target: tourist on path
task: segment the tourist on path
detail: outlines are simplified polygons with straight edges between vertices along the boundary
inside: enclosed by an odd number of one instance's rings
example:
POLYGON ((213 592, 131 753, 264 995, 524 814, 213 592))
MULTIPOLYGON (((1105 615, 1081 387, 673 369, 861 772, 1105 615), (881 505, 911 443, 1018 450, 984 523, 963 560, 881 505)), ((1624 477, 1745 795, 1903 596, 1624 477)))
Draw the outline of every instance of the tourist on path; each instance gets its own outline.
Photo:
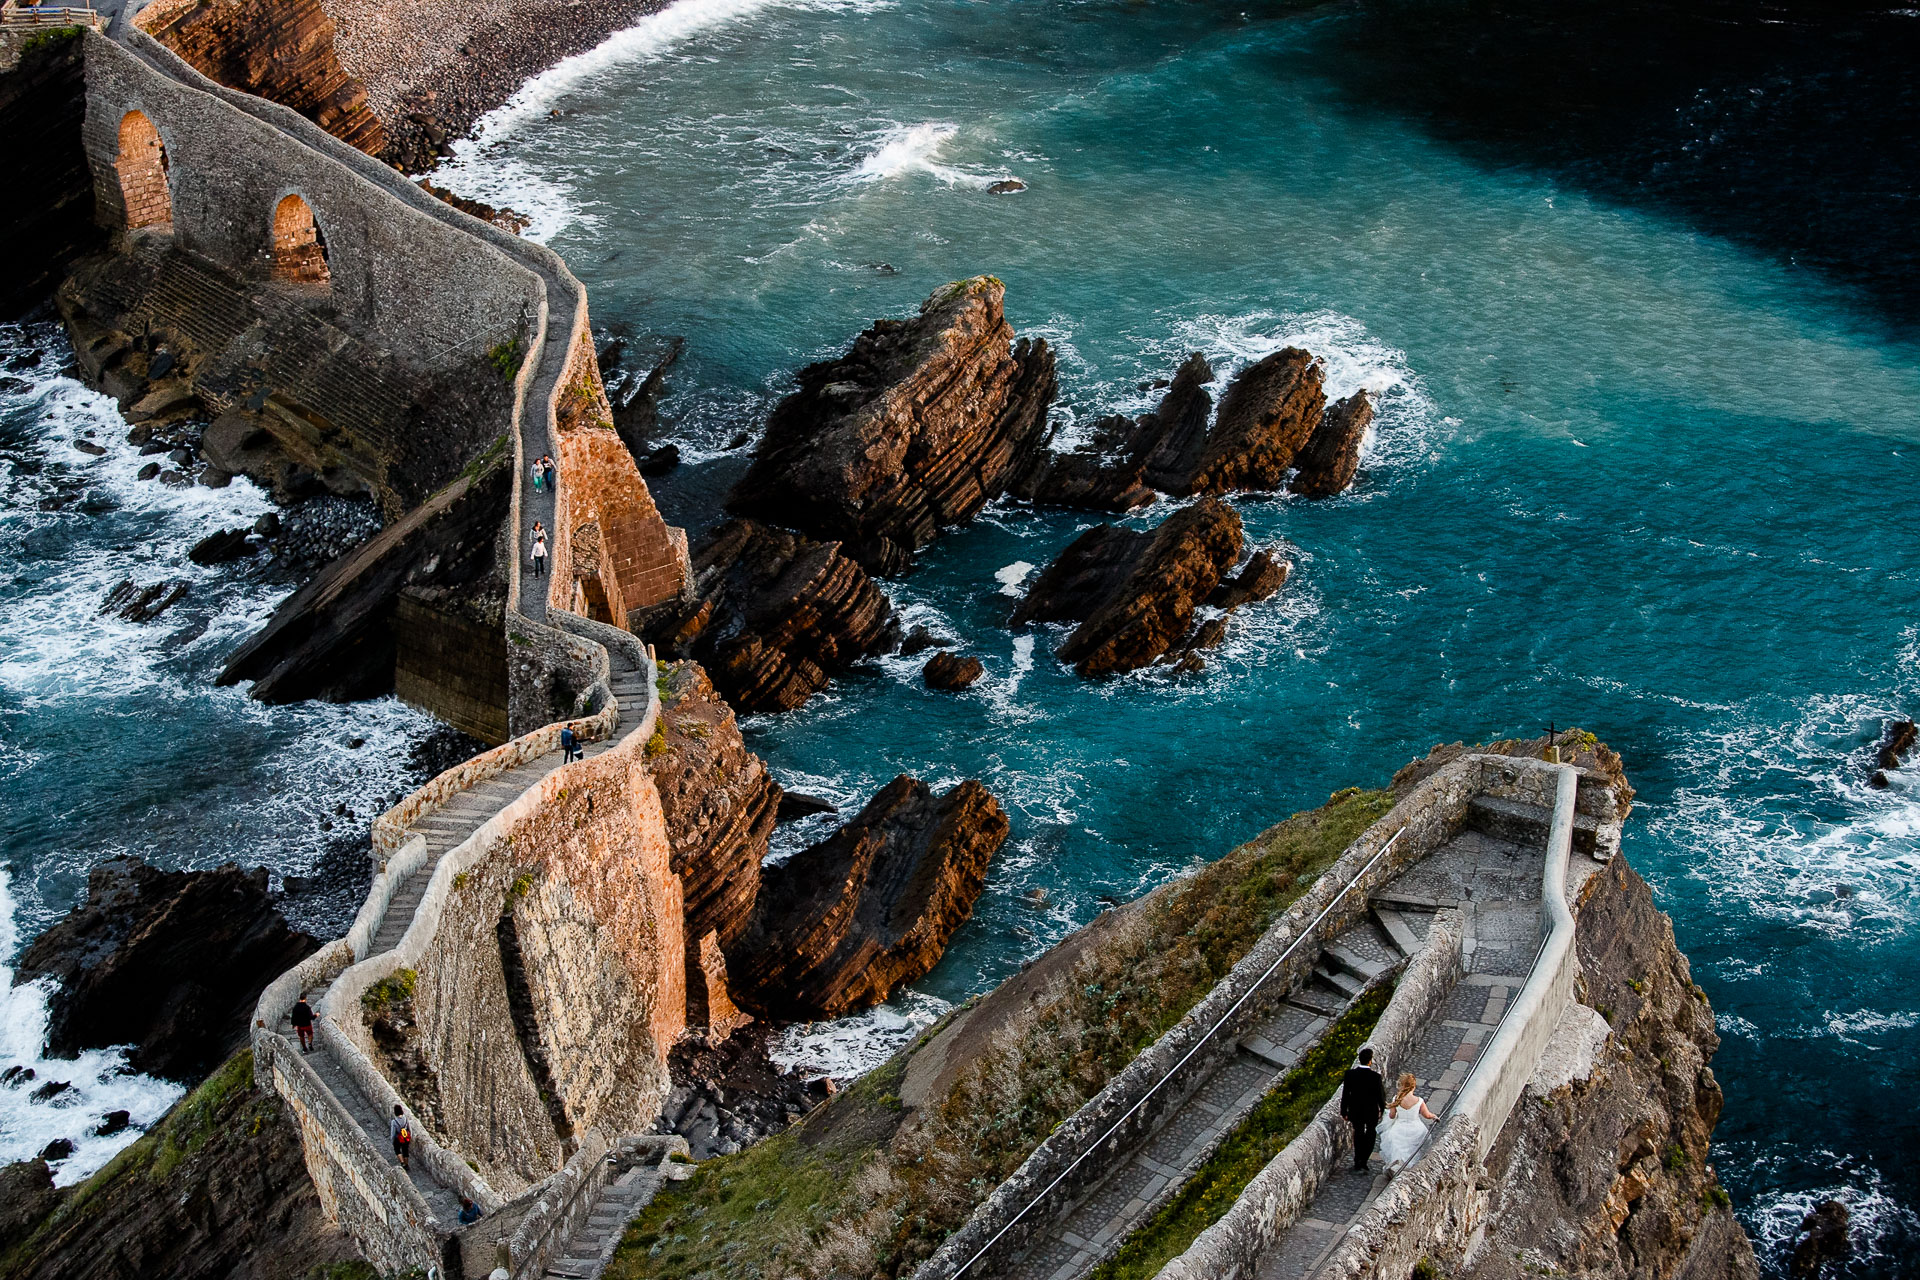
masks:
POLYGON ((533 488, 537 492, 542 491, 545 472, 544 460, 536 460, 530 468, 533 488))
POLYGON ((533 541, 531 551, 533 571, 535 576, 545 576, 548 555, 545 530, 540 522, 536 521, 533 527, 533 541))
POLYGON ((551 455, 546 455, 542 459, 540 464, 543 470, 546 489, 556 492, 556 467, 551 455))
POLYGON ((313 1045, 313 1032, 314 1012, 303 992, 289 1014, 290 1021, 296 1031, 301 1050, 305 1052, 311 1052, 313 1045))
POLYGON ((399 1163, 403 1169, 410 1169, 409 1158, 413 1139, 409 1123, 400 1104, 394 1104, 393 1109, 393 1116, 390 1122, 390 1137, 399 1163))
POLYGON ((1398 1172, 1411 1162, 1425 1140, 1428 1130, 1426 1122, 1439 1119, 1428 1108, 1426 1102, 1414 1094, 1418 1081, 1412 1073, 1404 1073, 1399 1077, 1394 1101, 1387 1110, 1388 1123, 1379 1133, 1381 1155, 1390 1176, 1398 1172))
POLYGON ((571 726, 566 726, 561 730, 560 739, 563 750, 563 763, 571 762, 580 757, 580 739, 571 726))
POLYGON ((463 1196, 459 1199, 461 1207, 458 1217, 460 1225, 470 1225, 478 1221, 482 1215, 482 1211, 470 1198, 463 1196))
POLYGON ((1383 1077, 1372 1067, 1373 1049, 1367 1047, 1360 1050, 1355 1064, 1345 1075, 1342 1087, 1340 1112, 1353 1128, 1354 1171, 1364 1172, 1376 1141, 1376 1131, 1385 1103, 1383 1077))

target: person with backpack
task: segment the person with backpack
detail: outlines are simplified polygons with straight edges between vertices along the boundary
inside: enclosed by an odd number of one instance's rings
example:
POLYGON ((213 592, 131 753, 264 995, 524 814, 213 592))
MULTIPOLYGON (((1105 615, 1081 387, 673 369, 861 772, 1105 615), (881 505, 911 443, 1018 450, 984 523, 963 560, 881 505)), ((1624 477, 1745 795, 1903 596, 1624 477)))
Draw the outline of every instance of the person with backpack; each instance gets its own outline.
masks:
POLYGON ((580 746, 579 737, 571 726, 567 726, 562 729, 560 736, 560 742, 563 749, 563 763, 569 763, 580 757, 580 746))
POLYGON ((409 1158, 413 1138, 410 1125, 404 1114, 402 1106, 396 1103, 393 1108, 393 1117, 390 1123, 390 1137, 399 1163, 403 1169, 410 1169, 409 1158))
POLYGON ((296 1032, 302 1053, 311 1053, 313 1046, 314 1011, 306 999, 306 993, 302 992, 297 1002, 290 1012, 289 1019, 296 1032))

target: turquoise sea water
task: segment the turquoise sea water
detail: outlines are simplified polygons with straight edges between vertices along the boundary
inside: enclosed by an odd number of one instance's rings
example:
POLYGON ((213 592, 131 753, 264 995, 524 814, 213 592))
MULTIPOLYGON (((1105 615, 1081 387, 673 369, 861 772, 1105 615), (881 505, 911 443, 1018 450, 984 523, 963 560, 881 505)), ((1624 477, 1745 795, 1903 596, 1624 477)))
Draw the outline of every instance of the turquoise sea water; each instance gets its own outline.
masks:
MULTIPOLYGON (((1656 891, 1720 1017, 1718 1166, 1771 1269, 1808 1205, 1838 1195, 1861 1226, 1852 1276, 1920 1275, 1919 1121, 1920 791, 1867 789, 1864 760, 1885 716, 1920 711, 1920 636, 1906 506, 1920 442, 1920 354, 1865 249, 1827 275, 1805 270, 1792 226, 1770 239, 1751 194, 1642 200, 1594 159, 1487 148, 1383 89, 1367 9, 1045 0, 682 0, 585 58, 559 67, 490 119, 443 180, 526 211, 589 286, 596 322, 646 339, 685 336, 661 432, 692 461, 655 488, 671 519, 699 531, 746 460, 729 442, 758 425, 798 365, 839 350, 875 316, 906 314, 940 282, 983 271, 1004 279, 1012 321, 1060 350, 1062 440, 1098 415, 1147 407, 1139 386, 1201 349, 1224 375, 1288 342, 1324 356, 1334 391, 1367 386, 1382 408, 1360 483, 1336 501, 1240 500, 1252 541, 1285 545, 1297 568, 1281 597, 1243 611, 1203 676, 1081 683, 1049 657, 1056 634, 1005 630, 1020 565, 1044 565, 1088 519, 1005 504, 939 542, 891 593, 907 616, 954 634, 988 671, 965 695, 927 694, 914 661, 882 658, 792 715, 749 720, 746 732, 786 783, 856 805, 895 773, 986 780, 1015 824, 972 922, 900 1011, 913 1016, 988 986, 1092 916, 1347 785, 1376 783, 1432 744, 1581 724, 1622 751, 1640 793, 1625 849, 1656 891), (1029 184, 1013 197, 984 191, 1007 175, 1029 184)), ((401 778, 397 757, 426 721, 396 706, 265 708, 209 684, 225 652, 282 590, 185 563, 191 540, 265 509, 247 488, 179 493, 136 483, 109 404, 56 376, 57 346, 42 332, 6 329, 0 347, 20 382, 0 383, 0 859, 0 961, 77 897, 93 860, 128 849, 177 866, 237 859, 306 874, 323 858, 336 804, 365 816, 401 778), (95 621, 98 600, 123 576, 191 579, 192 603, 151 628, 95 621), (97 463, 70 447, 88 429, 112 447, 97 463)), ((85 1061, 84 1104, 156 1116, 173 1092, 116 1071, 110 1055, 85 1061)), ((0 1157, 29 1154, 74 1126, 0 1088, 0 1157)), ((0 1063, 36 1060, 39 994, 20 988, 0 1008, 0 1063)), ((1729 118, 1697 102, 1661 127, 1675 156, 1722 146, 1729 118)), ((111 1153, 92 1141, 64 1179, 111 1153)), ((871 1019, 842 1030, 841 1046, 882 1029, 871 1019)), ((1849 176, 1840 204, 1873 186, 1849 176)))
POLYGON ((1872 298, 1655 208, 1604 202, 1548 165, 1495 165, 1404 112, 1370 108, 1344 73, 1360 19, 1347 9, 1122 4, 683 0, 672 11, 532 85, 453 166, 461 190, 521 207, 587 283, 600 325, 687 339, 662 431, 695 461, 656 486, 671 518, 700 529, 744 462, 726 443, 756 425, 798 365, 838 350, 874 316, 906 314, 941 281, 985 271, 1003 278, 1014 324, 1060 349, 1062 429, 1149 403, 1136 388, 1200 349, 1225 373, 1287 342, 1325 356, 1334 389, 1368 386, 1383 408, 1360 483, 1335 502, 1240 501, 1251 539, 1289 548, 1296 575, 1279 599, 1244 612, 1204 676, 1082 683, 1049 657, 1054 636, 1007 632, 1007 566, 1046 563, 1088 519, 1005 504, 940 542, 891 593, 909 618, 947 630, 986 662, 986 679, 960 697, 923 691, 914 661, 882 659, 794 714, 750 721, 748 734, 786 782, 856 803, 894 773, 983 778, 1013 813, 1014 833, 974 918, 921 991, 944 1000, 981 990, 1094 914, 1351 783, 1377 783, 1430 744, 1581 724, 1622 751, 1640 793, 1625 849, 1654 887, 1719 1014, 1727 1110, 1717 1132, 1719 1168, 1771 1265, 1810 1201, 1838 1194, 1863 1224, 1857 1275, 1911 1274, 1920 1239, 1920 1122, 1916 791, 1867 789, 1863 762, 1883 720, 1920 702, 1913 538, 1900 512, 1920 462, 1920 366, 1872 298), (1014 197, 983 190, 1007 175, 1029 184, 1014 197))

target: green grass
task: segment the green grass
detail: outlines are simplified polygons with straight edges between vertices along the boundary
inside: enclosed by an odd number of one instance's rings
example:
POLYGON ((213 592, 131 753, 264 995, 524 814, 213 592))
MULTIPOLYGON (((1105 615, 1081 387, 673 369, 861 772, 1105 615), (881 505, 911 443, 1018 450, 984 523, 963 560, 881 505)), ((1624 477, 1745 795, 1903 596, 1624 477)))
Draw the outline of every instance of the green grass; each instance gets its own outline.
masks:
POLYGON ((504 381, 511 382, 517 374, 524 355, 524 351, 520 339, 517 337, 511 340, 497 344, 487 350, 486 355, 487 362, 504 381))
POLYGON ((1334 794, 1322 808, 1298 814, 1135 905, 1042 997, 1006 1016, 990 1045, 961 1067, 950 1092, 904 1114, 896 1109, 907 1055, 926 1044, 927 1037, 789 1131, 736 1155, 708 1161, 695 1178, 666 1192, 628 1233, 608 1277, 731 1280, 822 1276, 903 1277, 930 1255, 1047 1136, 1205 996, 1289 905, 1394 803, 1391 792, 1352 789, 1334 794))
POLYGON ((1391 988, 1383 986, 1363 996, 1252 1111, 1174 1197, 1128 1240, 1117 1254, 1094 1271, 1088 1280, 1151 1280, 1167 1262, 1185 1251, 1199 1234, 1222 1217, 1256 1174, 1302 1131, 1337 1088, 1359 1048, 1365 1043, 1391 997, 1391 988))
POLYGON ((363 1007, 369 1010, 378 1010, 409 1000, 415 992, 418 974, 414 969, 404 968, 371 984, 362 995, 363 1007))

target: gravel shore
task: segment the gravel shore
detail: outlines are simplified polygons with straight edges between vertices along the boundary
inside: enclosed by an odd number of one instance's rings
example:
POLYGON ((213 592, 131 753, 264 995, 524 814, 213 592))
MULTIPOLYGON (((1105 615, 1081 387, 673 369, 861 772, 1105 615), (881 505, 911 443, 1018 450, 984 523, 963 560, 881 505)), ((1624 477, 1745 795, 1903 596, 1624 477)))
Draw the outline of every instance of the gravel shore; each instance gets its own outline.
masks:
POLYGON ((444 0, 322 0, 335 25, 335 47, 343 67, 365 83, 370 106, 385 127, 389 145, 381 157, 414 174, 432 168, 451 140, 464 135, 481 116, 504 103, 523 83, 564 58, 587 51, 644 16, 666 7, 668 0, 479 0, 454 5, 444 0))

